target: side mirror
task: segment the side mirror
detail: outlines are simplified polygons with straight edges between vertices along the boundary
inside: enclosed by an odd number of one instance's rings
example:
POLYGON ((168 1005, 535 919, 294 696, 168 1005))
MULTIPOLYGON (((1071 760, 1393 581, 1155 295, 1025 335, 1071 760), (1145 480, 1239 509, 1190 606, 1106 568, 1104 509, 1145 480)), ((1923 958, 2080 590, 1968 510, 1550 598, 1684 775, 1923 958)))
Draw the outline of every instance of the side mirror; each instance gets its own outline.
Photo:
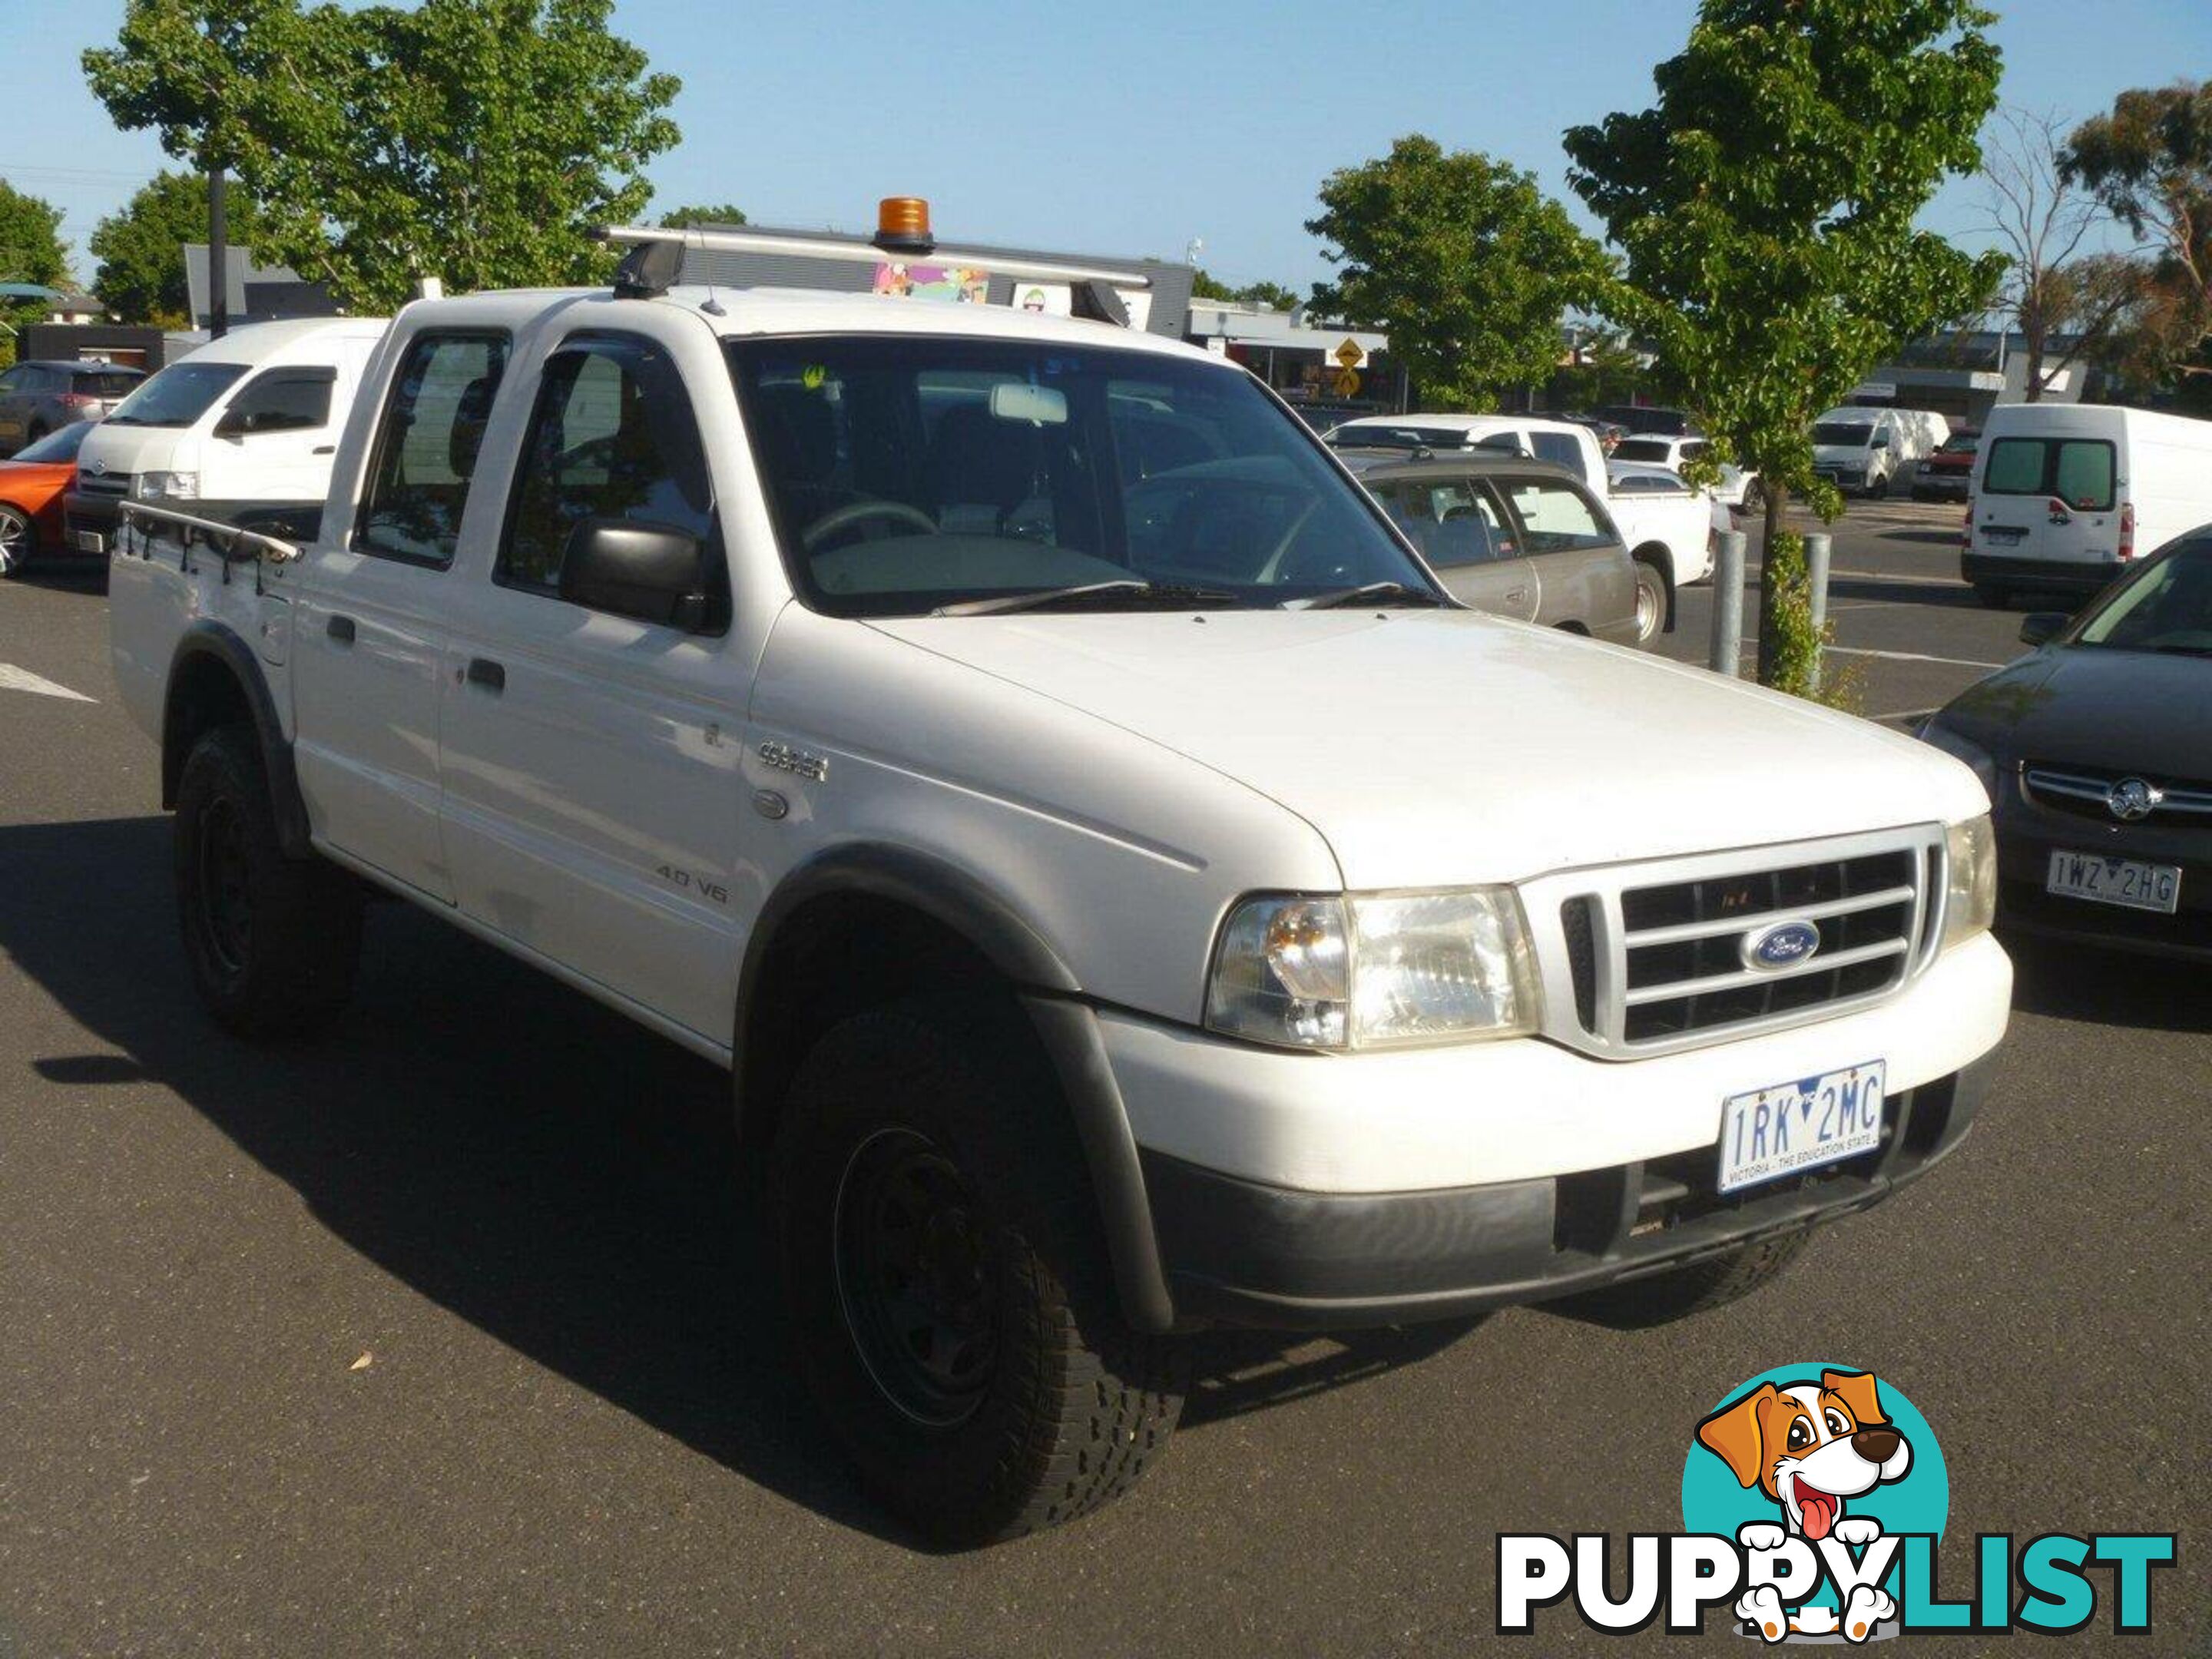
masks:
POLYGON ((571 531, 564 548, 557 592, 562 599, 586 607, 694 632, 709 626, 708 601, 705 589, 706 550, 699 538, 665 526, 597 516, 579 521, 571 531))
POLYGON ((2019 633, 2020 642, 2033 647, 2041 647, 2063 631, 2071 618, 2065 613, 2050 612, 2033 612, 2023 617, 2019 633))
POLYGON ((1871 438, 1870 447, 1877 449, 1883 449, 1890 447, 1890 438, 1887 433, 1878 432, 1871 438))
POLYGON ((219 419, 214 429, 214 435, 220 437, 243 437, 257 430, 257 416, 250 411, 233 408, 227 410, 219 419))

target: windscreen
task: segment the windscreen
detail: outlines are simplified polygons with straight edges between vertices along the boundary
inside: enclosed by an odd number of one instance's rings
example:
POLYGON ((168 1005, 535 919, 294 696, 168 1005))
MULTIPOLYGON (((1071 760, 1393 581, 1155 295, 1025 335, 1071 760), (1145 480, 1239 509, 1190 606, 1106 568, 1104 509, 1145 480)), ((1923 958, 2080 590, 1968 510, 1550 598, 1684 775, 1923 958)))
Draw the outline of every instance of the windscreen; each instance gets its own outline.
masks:
POLYGON ((246 364, 197 362, 187 360, 167 367, 142 383, 107 418, 114 425, 179 428, 191 426, 247 370, 246 364))
POLYGON ((2133 579, 2122 585, 2081 629, 2073 644, 2172 654, 2212 657, 2212 537, 2200 536, 2180 544, 2135 574, 2133 579))
POLYGON ((1434 592, 1432 581, 1389 532, 1371 502, 1328 462, 1310 434, 1239 370, 1118 348, 927 336, 861 335, 732 342, 729 355, 753 449, 795 587, 811 607, 838 615, 916 615, 961 602, 1139 581, 1210 605, 1266 607, 1379 581, 1434 592))
POLYGON ((1874 427, 1869 422, 1823 422, 1814 424, 1811 440, 1816 446, 1867 447, 1874 427))

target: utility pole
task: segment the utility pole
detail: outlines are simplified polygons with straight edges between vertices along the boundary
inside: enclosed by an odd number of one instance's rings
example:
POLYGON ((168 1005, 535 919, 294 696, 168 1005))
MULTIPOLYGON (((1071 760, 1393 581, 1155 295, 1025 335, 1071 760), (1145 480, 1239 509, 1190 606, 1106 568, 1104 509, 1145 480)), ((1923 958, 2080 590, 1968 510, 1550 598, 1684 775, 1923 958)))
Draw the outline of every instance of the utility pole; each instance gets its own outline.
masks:
POLYGON ((209 258, 210 291, 210 334, 213 338, 222 339, 228 331, 228 237, 225 168, 220 163, 210 170, 208 176, 209 221, 209 258))

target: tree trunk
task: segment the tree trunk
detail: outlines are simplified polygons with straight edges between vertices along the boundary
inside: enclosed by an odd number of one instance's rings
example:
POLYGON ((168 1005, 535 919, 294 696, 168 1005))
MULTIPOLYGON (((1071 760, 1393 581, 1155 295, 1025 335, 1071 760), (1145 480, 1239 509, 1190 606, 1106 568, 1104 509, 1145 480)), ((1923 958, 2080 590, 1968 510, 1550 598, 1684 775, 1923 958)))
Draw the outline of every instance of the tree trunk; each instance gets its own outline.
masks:
POLYGON ((1771 551, 1784 527, 1787 507, 1787 491, 1770 482, 1766 484, 1763 540, 1759 550, 1760 570, 1758 628, 1757 680, 1761 684, 1771 684, 1776 646, 1772 624, 1776 611, 1773 586, 1777 568, 1771 551))

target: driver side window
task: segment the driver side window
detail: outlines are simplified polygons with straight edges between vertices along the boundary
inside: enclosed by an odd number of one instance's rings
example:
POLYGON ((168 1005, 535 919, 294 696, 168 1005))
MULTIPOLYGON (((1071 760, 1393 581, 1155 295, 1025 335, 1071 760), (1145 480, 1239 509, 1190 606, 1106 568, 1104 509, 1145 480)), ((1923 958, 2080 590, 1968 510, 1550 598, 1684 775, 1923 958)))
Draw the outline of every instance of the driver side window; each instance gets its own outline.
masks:
POLYGON ((593 519, 617 519, 681 531, 712 547, 714 509, 702 445, 684 385, 659 346, 627 337, 596 337, 572 341, 548 360, 521 453, 507 530, 494 578, 503 585, 556 595, 568 538, 578 526, 593 519))

